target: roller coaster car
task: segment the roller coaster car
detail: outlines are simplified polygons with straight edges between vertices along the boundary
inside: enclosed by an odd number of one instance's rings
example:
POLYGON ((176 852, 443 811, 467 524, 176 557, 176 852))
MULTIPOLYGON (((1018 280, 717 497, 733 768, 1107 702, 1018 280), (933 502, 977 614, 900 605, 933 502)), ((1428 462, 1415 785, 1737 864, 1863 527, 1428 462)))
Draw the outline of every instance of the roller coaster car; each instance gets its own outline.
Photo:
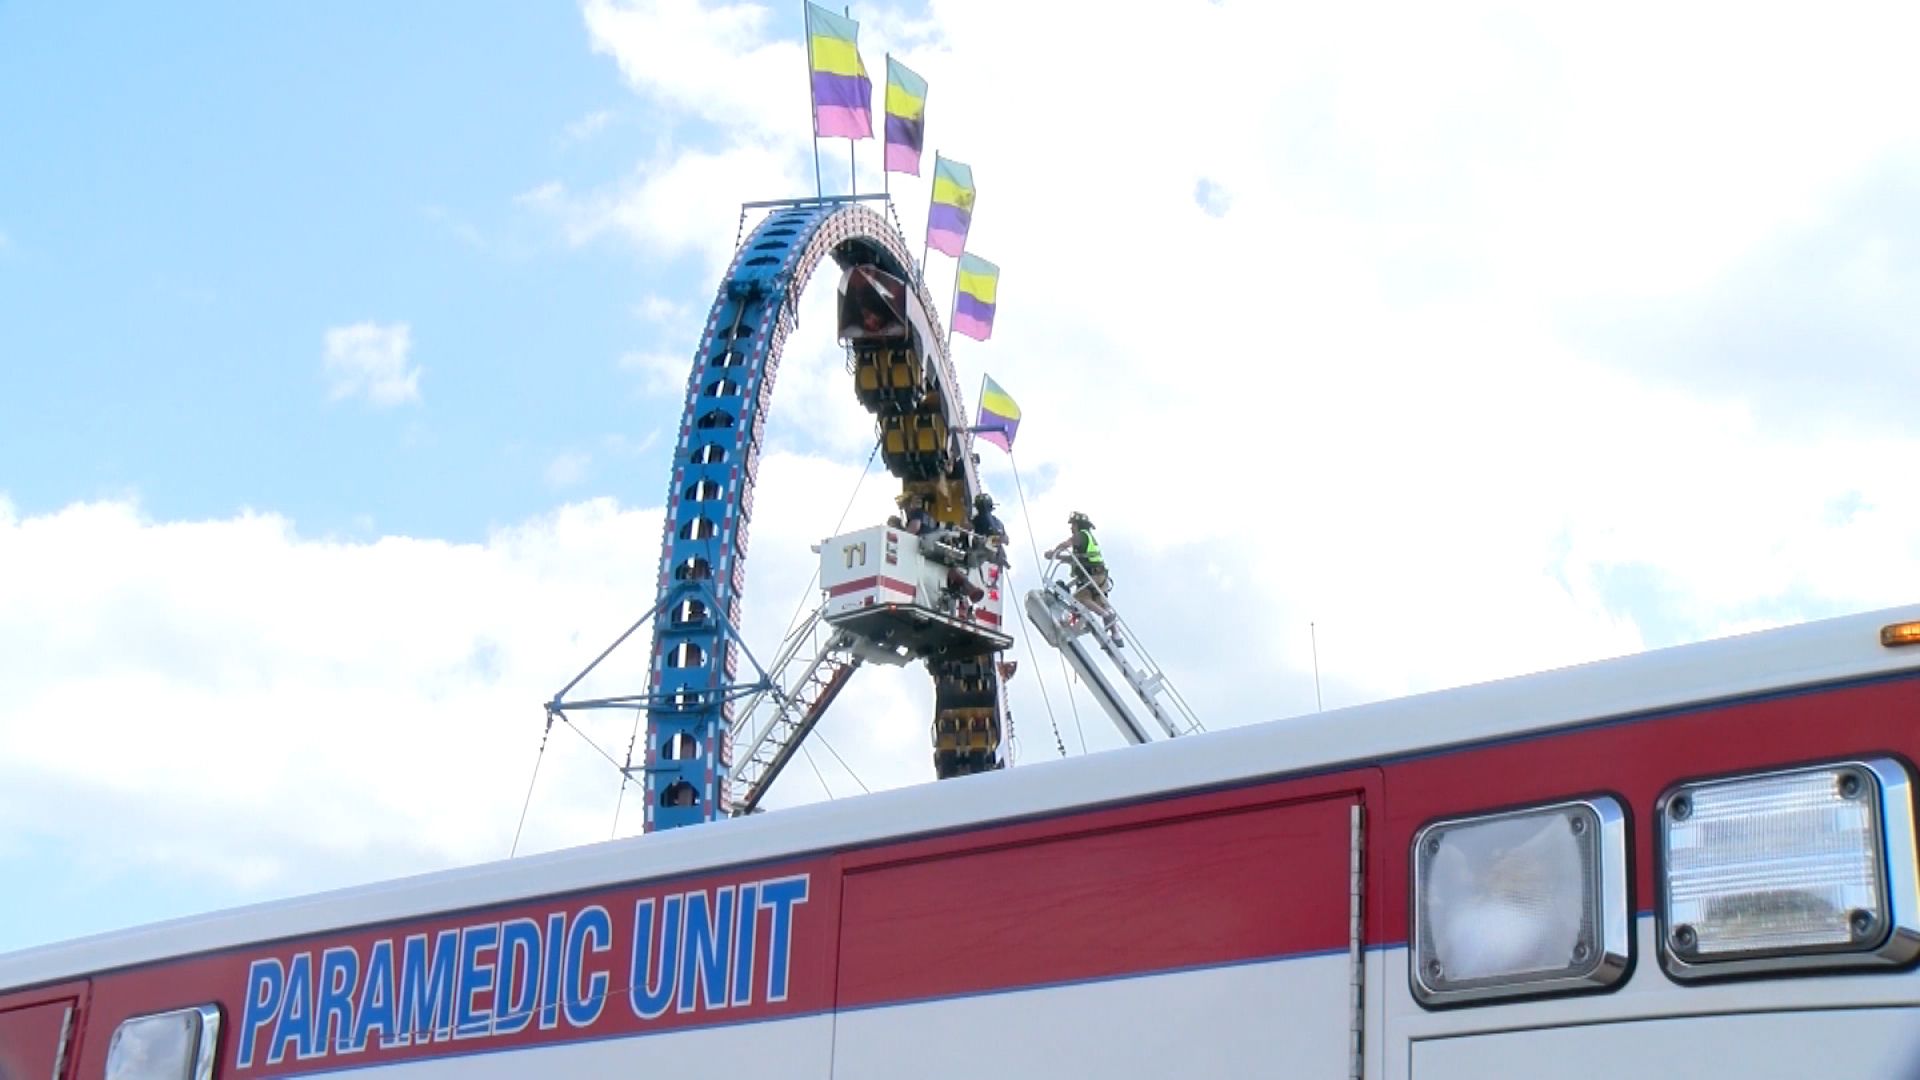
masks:
POLYGON ((923 355, 922 343, 933 340, 930 324, 914 290, 901 278, 870 264, 850 266, 843 272, 839 287, 839 336, 842 343, 857 349, 868 346, 908 346, 923 355))
POLYGON ((856 393, 865 408, 878 412, 883 406, 909 411, 920 405, 935 388, 926 365, 924 343, 933 340, 931 328, 915 291, 899 278, 871 265, 859 265, 848 268, 842 275, 839 294, 839 339, 854 351, 856 393))
POLYGON ((827 594, 824 616, 828 623, 856 638, 858 653, 876 661, 899 664, 921 657, 960 657, 987 654, 1009 647, 1012 639, 1004 630, 1002 568, 977 551, 970 534, 950 528, 922 537, 889 526, 878 526, 836 537, 821 544, 821 586, 827 594))

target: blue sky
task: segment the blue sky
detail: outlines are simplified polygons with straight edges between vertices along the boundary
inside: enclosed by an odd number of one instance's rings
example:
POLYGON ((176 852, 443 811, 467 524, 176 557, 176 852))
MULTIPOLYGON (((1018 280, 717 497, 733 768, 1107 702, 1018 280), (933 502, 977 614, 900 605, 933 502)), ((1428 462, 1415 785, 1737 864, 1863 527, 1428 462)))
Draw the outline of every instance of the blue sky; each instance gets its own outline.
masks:
MULTIPOLYGON (((553 177, 589 184, 617 175, 646 131, 611 62, 586 50, 578 11, 563 5, 323 5, 297 8, 10 5, 0 9, 0 101, 7 101, 9 166, 0 172, 0 342, 4 487, 23 512, 49 511, 75 499, 133 493, 161 518, 225 516, 245 507, 276 509, 316 534, 400 532, 470 539, 551 503, 550 461, 613 434, 643 441, 663 420, 637 410, 632 384, 615 362, 642 331, 633 306, 684 268, 628 248, 569 246, 514 197, 553 177), (360 400, 329 401, 319 362, 327 328, 366 322, 409 325, 421 399, 383 410, 360 400), (606 115, 593 137, 568 137, 568 125, 606 115)), ((658 486, 663 469, 651 460, 594 475, 596 488, 631 499, 658 486)))
MULTIPOLYGON (((929 80, 927 146, 971 164, 980 192, 968 248, 1003 268, 993 341, 954 346, 963 387, 990 373, 1023 407, 1018 455, 1031 515, 1014 511, 1012 469, 992 450, 981 463, 1014 537, 1016 583, 1077 509, 1098 520, 1123 611, 1204 721, 1217 728, 1347 705, 1913 599, 1920 591, 1920 494, 1911 483, 1920 221, 1919 14, 1888 3, 1832 4, 1816 22, 1730 5, 1623 1, 1602 13, 1478 3, 1360 8, 1250 0, 1163 0, 1155 20, 1114 19, 1105 3, 935 0, 855 8, 869 70, 891 49, 929 80), (1205 58, 1191 97, 1139 77, 1139 55, 1205 58)), ((668 457, 690 358, 746 202, 813 191, 798 6, 694 0, 582 0, 581 4, 0 5, 0 657, 0 880, 0 948, 503 856, 513 841, 550 695, 652 602, 668 457)), ((782 364, 756 502, 743 636, 764 659, 812 595, 813 543, 886 514, 891 492, 862 473, 873 438, 828 331, 826 274, 804 296, 782 364)), ((627 745, 630 717, 557 730, 542 759, 521 851, 588 843, 638 828, 600 751, 627 745)), ((866 787, 929 781, 924 673, 863 670, 820 728, 866 787)), ((1023 762, 1118 747, 1120 740, 1042 655, 1012 686, 1023 762)), ((774 806, 847 795, 861 785, 825 759, 775 785, 774 806)), ((926 180, 893 178, 906 236, 921 235, 926 180)), ((596 689, 630 691, 646 673, 628 657, 596 689)), ((829 190, 844 182, 845 143, 821 145, 829 190)), ((878 147, 858 148, 860 190, 879 187, 878 147)), ((943 293, 952 264, 936 254, 928 278, 943 293)))

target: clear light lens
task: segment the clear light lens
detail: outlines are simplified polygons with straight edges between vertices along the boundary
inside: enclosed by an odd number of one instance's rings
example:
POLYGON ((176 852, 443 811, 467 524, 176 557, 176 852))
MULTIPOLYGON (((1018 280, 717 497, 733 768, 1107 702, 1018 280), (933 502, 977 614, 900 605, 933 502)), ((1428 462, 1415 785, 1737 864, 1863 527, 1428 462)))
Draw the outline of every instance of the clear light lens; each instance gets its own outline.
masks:
POLYGON ((1601 959, 1596 927, 1600 867, 1598 814, 1582 803, 1431 826, 1416 839, 1417 917, 1415 981, 1425 991, 1440 992, 1578 977, 1595 969, 1601 959))
POLYGON ((196 1059, 200 1025, 200 1013, 190 1010, 127 1020, 116 1030, 111 1043, 106 1070, 106 1080, 191 1080, 196 1059))
POLYGON ((1677 791, 1666 801, 1667 945, 1678 956, 1701 962, 1743 955, 1874 948, 1885 936, 1888 928, 1878 809, 1880 790, 1870 771, 1861 768, 1837 767, 1691 786, 1677 791))

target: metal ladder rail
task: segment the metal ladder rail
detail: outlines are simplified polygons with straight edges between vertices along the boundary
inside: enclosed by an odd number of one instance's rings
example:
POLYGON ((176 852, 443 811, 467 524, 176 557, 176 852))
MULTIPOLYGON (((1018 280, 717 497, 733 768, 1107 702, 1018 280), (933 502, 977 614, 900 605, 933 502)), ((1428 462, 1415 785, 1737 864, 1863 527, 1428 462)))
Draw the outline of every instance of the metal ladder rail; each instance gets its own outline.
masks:
POLYGON ((1096 632, 1064 638, 1060 647, 1069 664, 1080 677, 1129 743, 1139 745, 1150 742, 1151 738, 1121 698, 1118 692, 1094 663, 1086 650, 1083 639, 1089 636, 1098 636, 1096 632))
POLYGON ((1138 745, 1152 741, 1147 729, 1093 658, 1082 639, 1103 633, 1092 629, 1092 614, 1073 598, 1065 584, 1049 579, 1043 587, 1028 592, 1024 604, 1029 620, 1045 641, 1060 651, 1065 661, 1080 677, 1129 744, 1138 745))
POLYGON ((1063 565, 1086 574, 1084 565, 1075 555, 1068 554, 1059 557, 1043 576, 1043 587, 1050 589, 1081 617, 1088 636, 1093 637, 1168 736, 1175 737, 1203 732, 1204 727, 1123 617, 1109 595, 1102 595, 1114 617, 1113 626, 1141 662, 1138 666, 1129 660, 1103 629, 1094 629, 1095 625, 1105 623, 1076 597, 1071 582, 1059 580, 1058 571, 1063 565))
POLYGON ((744 786, 744 794, 733 803, 733 817, 754 813, 765 794, 863 660, 841 648, 842 641, 836 634, 813 659, 790 693, 783 693, 777 711, 735 767, 735 776, 744 786))
POLYGON ((819 648, 812 636, 823 620, 824 606, 817 606, 789 632, 771 666, 766 670, 767 687, 748 696, 730 727, 729 736, 736 747, 758 739, 753 723, 760 709, 769 701, 779 703, 791 694, 783 688, 787 672, 802 654, 802 650, 810 646, 817 655, 819 648))
POLYGON ((1138 665, 1133 664, 1108 642, 1102 641, 1109 655, 1170 735, 1175 737, 1205 732, 1205 728, 1179 691, 1166 677, 1163 670, 1109 598, 1107 602, 1116 615, 1115 625, 1122 633, 1129 655, 1141 661, 1138 665), (1163 696, 1169 708, 1162 708, 1158 699, 1163 696))

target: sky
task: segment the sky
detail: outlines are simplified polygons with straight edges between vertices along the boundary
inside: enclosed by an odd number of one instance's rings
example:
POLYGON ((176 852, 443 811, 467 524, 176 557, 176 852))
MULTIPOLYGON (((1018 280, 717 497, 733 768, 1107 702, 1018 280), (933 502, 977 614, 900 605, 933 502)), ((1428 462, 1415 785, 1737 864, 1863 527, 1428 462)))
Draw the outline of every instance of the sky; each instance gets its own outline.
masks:
MULTIPOLYGON (((750 201, 815 193, 799 5, 613 0, 568 4, 83 5, 0 1, 0 760, 0 952, 160 919, 507 856, 634 834, 640 819, 614 765, 634 735, 631 714, 601 714, 546 732, 541 705, 651 606, 671 448, 695 345, 750 201)), ((1889 3, 1784 11, 1735 4, 1389 5, 1173 0, 1130 14, 1110 4, 935 0, 854 8, 869 70, 890 50, 928 79, 928 147, 972 165, 980 193, 968 248, 1003 267, 993 340, 953 347, 963 387, 990 373, 1023 407, 1016 459, 981 450, 1026 583, 1074 509, 1094 518, 1126 617, 1209 728, 1249 724, 1913 600, 1920 592, 1920 496, 1910 478, 1920 365, 1920 74, 1908 57, 1920 12, 1889 3)), ((756 504, 743 636, 763 663, 812 596, 813 543, 885 516, 891 492, 831 333, 831 283, 811 286, 781 366, 756 504)), ((861 672, 822 724, 823 747, 774 786, 774 808, 930 781, 928 684, 919 669, 861 672)), ((1124 748, 1089 698, 1023 642, 1013 690, 1018 767, 1124 748)), ((881 189, 879 146, 819 143, 825 191, 881 189)), ((929 177, 887 177, 907 237, 922 235, 929 177)), ((627 692, 645 680, 643 645, 608 661, 599 688, 627 692)), ((936 252, 927 271, 936 296, 950 288, 953 263, 936 252)))

